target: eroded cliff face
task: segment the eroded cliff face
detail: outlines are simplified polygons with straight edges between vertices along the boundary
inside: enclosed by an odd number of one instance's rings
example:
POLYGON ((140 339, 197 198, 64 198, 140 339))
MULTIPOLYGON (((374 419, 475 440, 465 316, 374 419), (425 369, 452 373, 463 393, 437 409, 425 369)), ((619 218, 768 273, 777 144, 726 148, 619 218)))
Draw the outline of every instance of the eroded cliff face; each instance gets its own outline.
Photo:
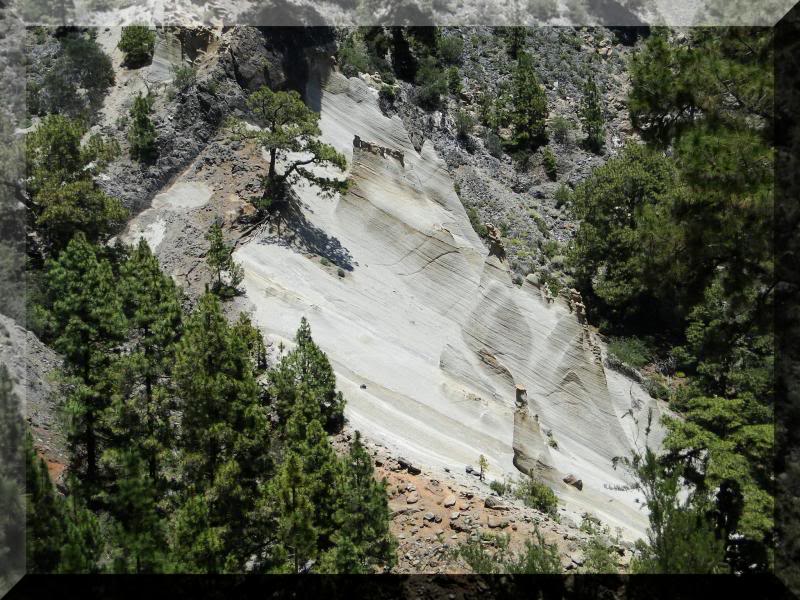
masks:
POLYGON ((472 228, 444 164, 429 143, 416 151, 399 116, 387 117, 378 108, 377 91, 362 80, 329 71, 323 59, 311 76, 307 96, 320 110, 323 139, 348 156, 349 192, 330 200, 305 185, 298 186, 299 208, 283 237, 265 231, 242 244, 234 256, 245 268, 246 302, 256 322, 272 341, 290 342, 301 316, 309 319, 315 339, 329 355, 347 401, 347 418, 364 434, 429 467, 461 471, 483 454, 489 459, 491 479, 533 470, 547 479, 576 516, 589 510, 631 537, 642 536, 647 522, 631 491, 611 489, 625 485, 620 474, 612 469, 611 459, 643 443, 642 424, 651 409, 657 418, 662 408, 635 385, 602 367, 602 346, 580 316, 579 298, 555 298, 529 281, 515 286, 506 261, 488 252, 472 228), (570 473, 583 482, 582 491, 561 481, 570 473))

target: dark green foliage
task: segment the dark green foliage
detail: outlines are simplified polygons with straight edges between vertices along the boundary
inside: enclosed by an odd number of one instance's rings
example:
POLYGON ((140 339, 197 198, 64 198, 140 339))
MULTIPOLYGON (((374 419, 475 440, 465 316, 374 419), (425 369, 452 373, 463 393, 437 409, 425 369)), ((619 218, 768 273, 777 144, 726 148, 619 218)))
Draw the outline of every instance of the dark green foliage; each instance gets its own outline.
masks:
POLYGON ((151 60, 154 52, 156 37, 155 31, 144 25, 123 26, 121 37, 117 47, 124 53, 124 62, 131 67, 136 67, 141 66, 151 60))
POLYGON ((706 574, 730 572, 725 562, 725 540, 715 531, 714 524, 710 519, 709 501, 702 492, 695 490, 685 500, 681 500, 681 471, 667 468, 660 462, 650 448, 646 447, 644 453, 634 453, 631 457, 617 458, 614 463, 623 465, 634 478, 634 487, 643 493, 649 514, 648 542, 639 544, 640 555, 631 566, 634 573, 706 574))
POLYGON ((512 97, 510 111, 510 122, 513 129, 512 140, 514 145, 519 149, 535 149, 547 142, 546 121, 548 115, 547 98, 534 69, 532 59, 525 53, 520 53, 517 60, 517 65, 513 74, 512 89, 512 97))
POLYGON ((335 544, 323 563, 329 572, 363 574, 375 572, 378 567, 392 567, 395 562, 396 542, 389 531, 390 518, 385 485, 374 480, 372 458, 362 444, 360 434, 356 432, 349 454, 342 459, 342 474, 338 487, 340 491, 335 518, 336 529, 332 538, 335 544))
POLYGON ((249 96, 247 100, 248 109, 264 129, 257 130, 247 127, 243 120, 234 119, 229 122, 234 137, 254 141, 269 153, 268 173, 264 179, 262 196, 250 200, 262 214, 269 210, 282 207, 289 187, 301 178, 318 187, 325 194, 346 191, 348 182, 334 177, 316 176, 308 167, 312 165, 330 165, 342 170, 346 168, 346 158, 331 146, 320 141, 319 115, 304 104, 299 94, 294 91, 285 92, 281 91, 275 92, 265 86, 249 96), (289 160, 281 174, 277 170, 278 159, 288 159, 290 153, 303 154, 302 158, 289 160))
MULTIPOLYGON (((344 402, 328 359, 315 343, 304 319, 296 336, 297 347, 269 375, 269 391, 258 384, 267 367, 264 340, 244 314, 233 325, 227 321, 215 296, 206 293, 190 316, 183 317, 180 293, 143 240, 135 249, 118 246, 106 249, 94 246, 79 233, 46 271, 42 313, 55 348, 64 355, 68 387, 69 441, 73 461, 66 502, 52 488, 46 466, 28 447, 28 562, 33 572, 57 572, 210 573, 322 571, 356 573, 372 572, 394 564, 395 543, 389 532, 389 514, 385 487, 373 479, 372 460, 357 435, 347 459, 338 458, 325 432, 342 426, 344 402), (270 398, 281 418, 275 432, 269 419, 270 398), (272 465, 275 458, 282 458, 278 470, 272 465), (83 498, 89 499, 92 511, 83 506, 83 498)), ((12 506, 6 461, 0 471, 0 496, 12 506)), ((20 436, 1 419, 4 446, 14 444, 20 436)), ((0 532, 9 545, 15 532, 0 518, 0 532)), ((0 385, 0 409, 6 409, 6 386, 0 385)))
POLYGON ((92 178, 118 154, 118 146, 94 135, 82 146, 81 141, 87 130, 80 122, 58 115, 48 115, 26 139, 26 154, 28 173, 29 208, 34 228, 40 233, 48 247, 56 253, 67 244, 77 230, 83 232, 90 241, 103 241, 120 226, 127 213, 118 200, 108 196, 97 187, 92 178))
POLYGON ((114 73, 110 58, 104 52, 91 35, 77 31, 58 37, 60 46, 57 56, 49 66, 40 81, 29 80, 27 89, 28 111, 32 114, 44 115, 52 113, 57 113, 71 117, 90 117, 99 110, 106 92, 114 83, 114 73))
POLYGON ((594 171, 591 176, 577 187, 572 195, 574 214, 583 221, 570 251, 575 278, 585 297, 591 298, 589 309, 620 320, 642 316, 655 325, 653 307, 656 302, 662 311, 667 312, 662 318, 669 319, 685 305, 689 272, 676 253, 682 242, 680 229, 669 224, 668 216, 685 193, 673 162, 659 153, 641 145, 629 144, 620 155, 594 171))
POLYGON ((569 188, 562 183, 556 191, 554 196, 555 202, 555 207, 560 208, 564 206, 570 202, 571 198, 571 193, 569 188))
POLYGON ((505 38, 507 51, 511 58, 518 59, 525 49, 527 35, 527 31, 525 27, 517 26, 503 28, 501 31, 505 38))
POLYGON ((25 559, 25 426, 22 414, 22 405, 13 390, 11 378, 5 366, 0 363, 0 506, 4 507, 0 515, 0 592, 6 592, 14 582, 24 574, 26 568, 25 559))
POLYGON ((627 338, 615 338, 609 342, 608 349, 609 353, 614 355, 618 359, 624 363, 635 368, 639 368, 643 367, 651 361, 653 356, 652 350, 646 342, 639 338, 633 337, 627 338))
POLYGON ((206 255, 206 259, 214 274, 215 278, 211 289, 214 293, 223 298, 233 296, 239 293, 238 287, 241 283, 244 275, 243 268, 234 261, 232 255, 233 249, 224 242, 221 226, 215 222, 210 228, 206 236, 210 246, 206 255))
POLYGON ((428 110, 433 110, 439 108, 441 104, 442 96, 446 95, 448 91, 448 78, 445 72, 439 66, 436 60, 433 56, 427 56, 420 61, 419 68, 416 75, 416 82, 417 86, 416 95, 417 103, 422 107, 428 110))
POLYGON ((558 501, 554 492, 545 484, 539 481, 533 476, 529 476, 519 482, 514 490, 515 496, 523 501, 525 505, 546 513, 554 517, 557 515, 558 501))
POLYGON ((109 500, 110 509, 115 518, 113 537, 118 549, 113 559, 113 572, 118 573, 151 573, 163 571, 165 556, 165 538, 164 523, 156 509, 156 492, 153 480, 147 471, 147 467, 135 452, 120 452, 117 478, 109 500))
POLYGON ((551 180, 555 180, 557 177, 557 161, 555 155, 552 150, 548 147, 546 147, 543 152, 542 164, 547 175, 551 180))
POLYGON ((306 394, 315 401, 321 413, 322 423, 327 431, 337 431, 343 423, 343 411, 344 401, 340 392, 335 391, 335 376, 327 356, 312 339, 309 323, 303 317, 295 338, 296 347, 285 356, 270 374, 271 392, 280 421, 286 422, 297 402, 298 395, 306 394))
POLYGON ((64 358, 64 372, 70 379, 72 389, 65 406, 69 419, 69 438, 73 451, 71 473, 84 475, 87 497, 97 492, 100 443, 110 434, 101 420, 102 414, 109 404, 112 386, 109 370, 114 363, 116 349, 125 336, 127 324, 115 278, 111 266, 86 239, 82 233, 78 233, 59 256, 58 260, 49 262, 46 275, 46 303, 44 307, 53 337, 53 346, 64 358))
POLYGON ((388 103, 393 104, 396 98, 396 92, 394 87, 389 85, 384 84, 379 91, 379 98, 388 103))
POLYGON ((111 427, 114 438, 113 448, 135 449, 139 457, 146 462, 148 472, 153 482, 160 482, 160 465, 171 448, 174 435, 174 427, 169 420, 173 403, 168 382, 174 356, 174 347, 181 334, 182 322, 181 296, 172 278, 161 271, 158 261, 144 240, 140 240, 137 247, 120 267, 120 292, 122 296, 123 308, 128 320, 128 336, 132 343, 128 352, 116 362, 113 373, 115 389, 106 418, 111 427))
POLYGON ((317 549, 317 532, 313 525, 314 519, 314 508, 307 494, 307 480, 302 467, 302 460, 297 453, 290 451, 285 458, 274 483, 274 490, 271 495, 278 503, 277 511, 278 517, 278 535, 281 542, 286 549, 294 573, 299 573, 301 568, 305 566, 306 562, 315 556, 317 549))
POLYGON ((453 66, 446 69, 448 90, 453 95, 459 95, 463 91, 463 87, 461 79, 461 74, 458 67, 453 66))
POLYGON ((584 87, 581 102, 579 115, 584 132, 586 136, 585 143, 587 148, 599 155, 603 149, 605 141, 605 120, 603 112, 602 97, 594 80, 590 79, 584 87))
POLYGON ((340 67, 343 74, 348 77, 353 77, 358 75, 358 73, 367 73, 370 69, 370 61, 365 43, 360 35, 355 34, 347 37, 343 44, 339 48, 337 54, 340 67))
POLYGON ((453 65, 460 64, 462 60, 461 56, 463 49, 463 41, 461 37, 455 36, 440 36, 438 40, 437 49, 439 58, 442 64, 449 65, 453 65))
POLYGON ((141 162, 148 162, 154 159, 157 153, 155 127, 150 117, 152 106, 152 96, 143 96, 140 92, 134 99, 130 112, 131 119, 128 133, 129 149, 131 158, 141 162))
POLYGON ((26 568, 29 573, 98 573, 102 545, 99 525, 93 513, 86 509, 74 494, 65 499, 56 492, 51 481, 46 464, 34 452, 32 438, 28 435, 26 445, 26 490, 27 506, 26 533, 26 568))
POLYGON ((494 131, 488 130, 484 142, 485 146, 490 155, 496 158, 500 158, 503 153, 503 148, 501 139, 494 131))
POLYGON ((229 326, 215 296, 206 293, 185 323, 182 337, 176 346, 173 375, 181 418, 181 431, 178 442, 181 455, 181 482, 185 490, 172 533, 178 570, 213 573, 243 570, 246 563, 263 542, 264 532, 253 526, 252 516, 258 503, 260 487, 271 473, 268 415, 255 379, 257 367, 252 358, 250 343, 255 333, 241 331, 246 324, 229 326))

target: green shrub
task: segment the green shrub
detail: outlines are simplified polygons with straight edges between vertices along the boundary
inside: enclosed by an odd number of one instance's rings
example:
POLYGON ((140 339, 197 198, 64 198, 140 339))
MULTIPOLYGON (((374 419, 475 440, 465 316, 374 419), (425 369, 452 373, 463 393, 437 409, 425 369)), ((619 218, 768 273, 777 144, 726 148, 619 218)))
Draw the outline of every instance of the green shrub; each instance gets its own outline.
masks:
POLYGON ((585 144, 593 152, 600 154, 604 146, 605 134, 605 122, 602 105, 602 98, 600 93, 594 80, 590 80, 584 87, 580 110, 580 117, 586 137, 585 144))
POLYGON ((652 351, 646 342, 639 338, 635 337, 621 338, 613 338, 608 345, 608 352, 624 363, 635 368, 639 368, 643 367, 651 361, 652 355, 652 351))
POLYGON ((570 141, 570 134, 573 128, 573 123, 568 119, 559 115, 554 118, 550 123, 549 127, 555 140, 560 143, 565 144, 570 141))
POLYGON ((556 240, 548 240, 543 244, 542 249, 543 252, 547 258, 551 258, 557 254, 560 248, 559 244, 556 240))
POLYGON ((452 36, 443 36, 439 38, 438 45, 438 53, 442 64, 453 65, 461 63, 461 56, 463 48, 463 41, 460 37, 452 36))
POLYGON ((489 487, 499 495, 503 496, 511 492, 512 486, 508 482, 496 480, 494 480, 489 483, 489 487))
POLYGON ((344 269, 338 267, 337 272, 338 277, 343 278, 345 277, 345 273, 344 269))
POLYGON ((156 134, 154 125, 150 118, 152 98, 139 93, 134 100, 130 113, 131 120, 128 135, 128 139, 130 143, 130 157, 144 163, 154 158, 156 151, 156 134))
POLYGON ((526 506, 537 509, 554 517, 557 515, 558 501, 554 492, 546 484, 542 483, 532 476, 529 476, 518 484, 514 490, 514 494, 517 498, 521 499, 526 506))
POLYGON ((457 135, 459 139, 466 140, 472 132, 474 125, 474 119, 469 113, 463 110, 459 110, 455 116, 455 123, 457 135))
POLYGON ((183 64, 181 65, 172 65, 173 83, 174 86, 177 90, 182 91, 192 86, 196 83, 197 75, 197 69, 192 65, 183 64))
POLYGON ((510 536, 499 534, 486 534, 479 540, 471 541, 456 548, 453 552, 456 556, 463 559, 474 573, 487 574, 557 574, 561 572, 561 566, 557 547, 553 544, 546 543, 543 535, 536 527, 531 538, 525 541, 524 549, 520 552, 515 554, 509 550, 510 536), (486 547, 494 547, 494 551, 490 552, 486 547))
POLYGON ((458 67, 452 65, 447 71, 447 75, 448 89, 452 95, 456 95, 460 94, 463 89, 460 72, 458 67))
POLYGON ((551 180, 555 180, 557 176, 557 161, 555 155, 549 147, 546 147, 543 152, 543 166, 545 171, 547 175, 551 180))
POLYGON ((486 226, 481 221, 478 215, 477 210, 473 207, 467 208, 467 214, 471 224, 474 230, 480 237, 485 239, 488 235, 488 230, 486 226))
POLYGON ((560 208, 568 203, 570 199, 571 194, 569 188, 562 183, 556 191, 554 196, 555 202, 555 207, 560 208))
POLYGON ((320 260, 320 264, 327 267, 331 265, 331 263, 327 258, 323 256, 320 260))
POLYGON ((396 99, 396 92, 394 87, 390 85, 384 84, 381 88, 379 92, 379 98, 385 101, 390 104, 394 103, 396 99))
POLYGON ((360 72, 365 73, 369 71, 370 63, 366 45, 359 35, 353 34, 346 39, 340 47, 338 53, 338 60, 341 71, 345 76, 350 77, 357 76, 360 72))
POLYGON ((147 62, 152 58, 154 50, 156 38, 156 32, 147 26, 139 25, 130 26, 123 27, 120 42, 119 40, 118 47, 124 54, 124 62, 130 66, 141 66, 147 62))
POLYGON ((426 109, 433 110, 439 108, 441 104, 441 97, 447 93, 448 89, 448 80, 445 72, 440 69, 437 64, 435 58, 428 56, 421 62, 416 76, 417 90, 417 103, 422 107, 426 109))
POLYGON ((490 155, 496 158, 500 158, 503 153, 503 148, 501 138, 493 131, 489 130, 486 135, 484 144, 487 150, 490 155))

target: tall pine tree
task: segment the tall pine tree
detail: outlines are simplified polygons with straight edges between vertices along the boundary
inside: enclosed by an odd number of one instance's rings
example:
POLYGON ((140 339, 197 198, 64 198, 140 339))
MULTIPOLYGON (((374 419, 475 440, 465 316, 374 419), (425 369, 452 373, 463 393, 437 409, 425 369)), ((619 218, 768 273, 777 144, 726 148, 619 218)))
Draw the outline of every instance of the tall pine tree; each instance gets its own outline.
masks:
POLYGON ((72 384, 66 407, 70 422, 69 439, 73 463, 71 470, 74 474, 83 474, 87 493, 91 495, 98 491, 100 446, 109 435, 100 418, 111 397, 111 379, 109 372, 125 334, 127 325, 111 266, 79 231, 57 260, 49 263, 46 275, 47 304, 45 308, 55 337, 54 348, 64 356, 64 369, 72 384))

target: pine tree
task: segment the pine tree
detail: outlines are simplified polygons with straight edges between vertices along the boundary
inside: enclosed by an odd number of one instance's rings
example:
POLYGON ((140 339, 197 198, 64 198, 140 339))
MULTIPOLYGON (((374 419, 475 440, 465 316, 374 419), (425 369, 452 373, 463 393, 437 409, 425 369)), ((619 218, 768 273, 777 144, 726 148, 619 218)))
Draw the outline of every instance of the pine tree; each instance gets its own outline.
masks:
POLYGON ((19 400, 13 390, 13 385, 5 365, 0 364, 0 506, 4 507, 0 515, 0 593, 6 591, 25 571, 25 440, 25 427, 19 400))
POLYGON ((70 418, 69 438, 73 462, 72 473, 84 473, 88 496, 97 491, 99 458, 102 450, 99 446, 108 436, 101 420, 102 412, 107 408, 111 394, 110 368, 114 363, 117 347, 123 339, 127 326, 116 284, 110 264, 99 255, 83 234, 78 233, 56 260, 49 263, 46 275, 47 303, 46 310, 55 333, 54 348, 64 356, 64 370, 73 383, 66 407, 70 418))
POLYGON ((187 495, 172 515, 169 525, 169 533, 170 561, 167 569, 172 572, 186 574, 216 574, 224 571, 224 555, 226 544, 227 529, 224 525, 216 524, 207 494, 197 493, 187 495))
POLYGON ((252 202, 261 213, 279 206, 286 200, 286 192, 291 185, 301 178, 318 187, 324 194, 346 190, 346 182, 334 177, 317 176, 307 168, 311 165, 327 165, 343 170, 346 166, 346 158, 331 146, 320 141, 319 114, 307 107, 298 93, 294 91, 274 91, 265 85, 249 96, 246 102, 254 117, 262 123, 263 129, 248 128, 243 120, 230 120, 233 135, 238 138, 253 140, 265 149, 269 156, 268 172, 264 180, 262 196, 252 202), (281 174, 277 171, 279 159, 289 158, 290 152, 303 158, 291 158, 281 174))
POLYGON ((316 399, 322 414, 322 422, 328 432, 339 430, 343 423, 344 398, 341 393, 335 390, 335 375, 326 355, 312 339, 310 327, 307 321, 303 316, 295 338, 296 348, 283 357, 275 369, 270 372, 271 391, 281 422, 286 423, 297 401, 298 391, 302 387, 305 393, 316 399))
POLYGON ((285 447, 302 458, 302 469, 306 487, 306 494, 315 510, 313 525, 319 538, 319 545, 325 547, 329 545, 331 537, 337 526, 334 516, 336 510, 339 463, 334 450, 322 425, 320 407, 314 396, 305 392, 301 383, 293 412, 286 426, 285 447))
POLYGON ((149 115, 152 107, 152 100, 150 96, 142 96, 141 91, 134 99, 130 112, 131 122, 128 134, 128 138, 130 145, 130 155, 132 159, 142 162, 148 162, 156 156, 156 134, 155 127, 149 115))
POLYGON ((225 244, 221 227, 216 221, 210 228, 206 236, 210 245, 206 259, 214 274, 215 278, 212 289, 218 296, 225 297, 238 293, 237 288, 243 278, 243 268, 234 262, 232 254, 232 248, 225 244), (224 274, 228 282, 222 279, 224 274))
POLYGON ((152 478, 146 473, 146 467, 134 451, 119 452, 118 459, 120 463, 114 489, 111 494, 109 506, 116 520, 113 541, 117 549, 114 559, 114 573, 150 573, 159 572, 163 569, 165 536, 162 521, 156 510, 156 492, 152 478))
POLYGON ((124 61, 128 66, 135 67, 141 66, 152 58, 155 46, 156 34, 149 26, 142 25, 123 26, 118 48, 124 53, 124 61))
POLYGON ((374 481, 372 459, 361 441, 361 434, 357 431, 349 453, 343 461, 342 477, 338 487, 340 498, 336 515, 337 530, 332 539, 336 545, 326 563, 335 565, 337 569, 352 569, 338 572, 359 573, 372 573, 378 567, 392 567, 396 560, 396 542, 389 530, 390 517, 385 483, 374 481))
POLYGON ((535 71, 531 57, 522 51, 518 56, 516 69, 513 76, 512 89, 512 101, 510 113, 511 123, 513 130, 513 143, 520 149, 535 149, 547 142, 546 121, 548 115, 547 98, 535 71))
POLYGON ((55 255, 69 242, 76 231, 82 231, 90 241, 103 241, 124 222, 127 212, 117 199, 109 197, 94 183, 92 176, 100 172, 119 153, 118 145, 95 134, 82 144, 87 129, 81 122, 59 115, 47 115, 35 130, 26 136, 27 190, 30 199, 28 205, 33 226, 55 255))
POLYGON ((28 434, 26 441, 26 533, 26 566, 29 573, 87 573, 98 572, 101 549, 100 527, 93 513, 86 509, 74 494, 65 499, 57 493, 51 481, 47 466, 35 453, 32 437, 28 434))
POLYGON ((160 459, 171 446, 174 431, 169 419, 173 404, 168 379, 174 354, 175 343, 180 336, 182 316, 180 294, 171 277, 162 272, 157 260, 145 241, 141 240, 136 248, 120 267, 120 292, 129 327, 130 351, 117 361, 113 370, 114 388, 111 404, 104 417, 114 435, 109 446, 119 449, 134 449, 146 461, 151 479, 158 483, 160 459))
POLYGON ((173 375, 181 418, 180 450, 182 497, 192 511, 203 509, 206 513, 214 544, 211 549, 219 548, 219 554, 198 566, 240 572, 267 534, 252 528, 252 515, 259 501, 260 485, 270 477, 272 468, 269 452, 269 431, 267 413, 254 375, 258 369, 251 356, 250 344, 257 331, 242 336, 240 326, 229 326, 215 295, 205 294, 186 322, 181 340, 177 343, 173 375), (198 495, 206 498, 203 508, 191 504, 198 495))
POLYGON ((141 240, 129 258, 123 261, 120 270, 120 292, 129 327, 128 334, 132 341, 130 352, 116 363, 114 393, 107 418, 115 436, 114 445, 119 448, 135 448, 140 456, 146 460, 151 479, 156 482, 159 476, 159 460, 171 447, 174 434, 169 418, 173 403, 167 379, 171 371, 175 345, 181 334, 182 313, 180 293, 172 279, 161 271, 157 258, 153 255, 146 241, 141 240))
POLYGON ((594 80, 590 78, 584 87, 581 103, 579 115, 586 136, 586 145, 593 152, 597 154, 601 154, 605 141, 605 121, 603 113, 602 101, 602 97, 594 80))
POLYGON ((289 555, 294 573, 299 573, 307 561, 316 557, 318 545, 317 541, 318 533, 313 525, 314 517, 314 507, 309 499, 306 486, 307 482, 303 469, 303 460, 294 452, 290 451, 284 459, 275 481, 274 494, 279 504, 278 515, 278 526, 280 538, 289 555))

